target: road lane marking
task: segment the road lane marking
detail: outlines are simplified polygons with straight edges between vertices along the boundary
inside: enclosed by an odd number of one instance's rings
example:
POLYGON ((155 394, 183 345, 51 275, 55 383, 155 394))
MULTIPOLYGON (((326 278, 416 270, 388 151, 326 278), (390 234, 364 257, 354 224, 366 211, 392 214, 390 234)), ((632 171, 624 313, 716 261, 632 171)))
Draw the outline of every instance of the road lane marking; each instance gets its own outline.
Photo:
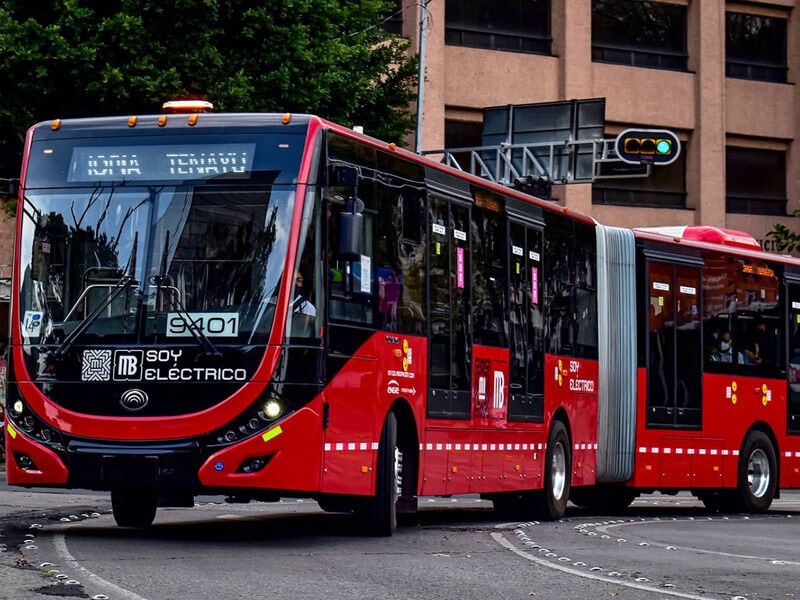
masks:
POLYGON ((55 533, 53 541, 56 552, 63 561, 71 568, 80 572, 92 582, 92 584, 102 589, 116 599, 119 598, 125 600, 147 600, 147 599, 104 579, 98 575, 90 571, 79 563, 70 553, 67 547, 66 540, 66 535, 63 533, 55 533))
POLYGON ((588 579, 648 592, 690 600, 716 600, 712 597, 690 594, 677 591, 644 585, 637 583, 624 581, 614 578, 585 572, 580 570, 539 558, 518 548, 501 533, 490 533, 491 537, 501 546, 530 561, 545 567, 588 579))

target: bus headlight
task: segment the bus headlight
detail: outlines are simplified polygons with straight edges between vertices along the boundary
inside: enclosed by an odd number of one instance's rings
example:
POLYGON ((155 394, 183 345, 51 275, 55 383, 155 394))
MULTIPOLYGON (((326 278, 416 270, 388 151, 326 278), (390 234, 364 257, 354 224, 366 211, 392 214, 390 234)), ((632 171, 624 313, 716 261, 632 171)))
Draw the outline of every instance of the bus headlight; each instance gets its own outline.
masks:
POLYGON ((281 404, 279 400, 274 398, 269 398, 264 404, 262 408, 263 413, 267 419, 272 420, 276 419, 280 416, 282 412, 282 408, 281 404))
POLYGON ((21 415, 24 409, 24 405, 22 401, 21 400, 17 400, 13 403, 12 408, 14 416, 18 416, 21 415))

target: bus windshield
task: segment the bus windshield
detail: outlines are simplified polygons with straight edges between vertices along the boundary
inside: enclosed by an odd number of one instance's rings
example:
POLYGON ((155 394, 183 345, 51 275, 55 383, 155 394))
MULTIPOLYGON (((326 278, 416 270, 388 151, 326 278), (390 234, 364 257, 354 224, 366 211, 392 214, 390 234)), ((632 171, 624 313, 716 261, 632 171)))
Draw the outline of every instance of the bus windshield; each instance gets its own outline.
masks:
MULTIPOLYGON (((294 172, 287 174, 284 154, 279 171, 266 168, 256 149, 256 172, 250 162, 234 174, 229 168, 216 177, 195 168, 178 178, 159 164, 128 178, 116 164, 98 173, 90 186, 86 168, 93 156, 108 153, 107 146, 93 154, 77 144, 61 152, 71 167, 60 170, 63 186, 54 186, 52 170, 44 170, 33 152, 29 173, 46 173, 39 188, 34 177, 26 187, 20 244, 20 314, 24 343, 48 346, 63 352, 74 344, 180 344, 202 342, 212 345, 265 343, 271 329, 277 292, 283 271, 295 198, 295 185, 283 181, 295 181, 300 151, 295 152, 294 172)), ((188 145, 170 147, 187 153, 188 145)))

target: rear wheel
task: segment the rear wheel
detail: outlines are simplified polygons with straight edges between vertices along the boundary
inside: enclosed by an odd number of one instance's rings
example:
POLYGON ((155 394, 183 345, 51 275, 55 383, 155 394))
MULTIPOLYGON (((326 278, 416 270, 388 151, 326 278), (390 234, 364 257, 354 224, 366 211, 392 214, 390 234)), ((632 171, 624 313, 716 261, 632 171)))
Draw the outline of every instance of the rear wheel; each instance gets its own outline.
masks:
POLYGON ((389 536, 396 530, 397 522, 397 503, 400 493, 400 487, 402 479, 402 457, 397 442, 397 420, 393 412, 389 412, 384 424, 379 445, 376 473, 376 485, 375 494, 364 501, 360 515, 362 527, 367 535, 378 536, 389 536))
POLYGON ((538 512, 543 519, 558 519, 564 515, 570 494, 571 476, 571 446, 566 427, 561 421, 555 420, 552 425, 548 439, 545 463, 544 489, 542 494, 537 496, 538 512))
POLYGON ((152 524, 156 514, 158 502, 158 496, 156 490, 152 489, 126 488, 117 488, 111 491, 112 512, 117 525, 121 527, 146 528, 152 524))
POLYGON ((761 431, 751 431, 745 439, 739 462, 737 485, 738 499, 743 509, 747 512, 759 513, 768 510, 775 496, 777 488, 777 464, 775 450, 768 436, 761 431))

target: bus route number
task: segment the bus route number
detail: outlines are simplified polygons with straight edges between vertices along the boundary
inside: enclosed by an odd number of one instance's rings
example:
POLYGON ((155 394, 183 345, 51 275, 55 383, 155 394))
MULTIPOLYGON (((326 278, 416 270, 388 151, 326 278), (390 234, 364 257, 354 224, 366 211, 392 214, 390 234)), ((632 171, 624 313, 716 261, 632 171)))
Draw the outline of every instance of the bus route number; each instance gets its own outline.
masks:
POLYGON ((239 313, 168 313, 166 333, 167 337, 189 337, 193 335, 189 326, 191 322, 198 331, 207 337, 236 337, 238 333, 239 313))

